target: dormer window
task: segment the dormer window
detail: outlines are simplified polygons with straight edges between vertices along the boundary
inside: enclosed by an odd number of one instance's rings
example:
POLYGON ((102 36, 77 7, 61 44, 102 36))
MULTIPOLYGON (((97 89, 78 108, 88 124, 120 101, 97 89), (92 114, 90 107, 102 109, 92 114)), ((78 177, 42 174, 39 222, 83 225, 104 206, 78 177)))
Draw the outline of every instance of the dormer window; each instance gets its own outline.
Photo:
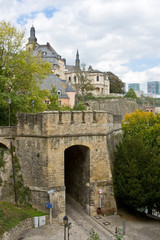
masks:
POLYGON ((42 52, 43 57, 44 56, 47 55, 47 52, 43 51, 45 52, 42 52))
POLYGON ((59 89, 57 92, 58 95, 61 95, 61 91, 59 89))
POLYGON ((97 76, 97 83, 99 80, 99 76, 97 76))

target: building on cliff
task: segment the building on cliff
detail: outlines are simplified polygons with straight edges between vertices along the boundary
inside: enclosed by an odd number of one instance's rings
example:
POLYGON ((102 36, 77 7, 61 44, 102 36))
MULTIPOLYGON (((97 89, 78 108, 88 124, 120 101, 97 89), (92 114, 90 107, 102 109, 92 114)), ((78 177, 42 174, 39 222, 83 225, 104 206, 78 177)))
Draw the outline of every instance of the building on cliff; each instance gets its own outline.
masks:
MULTIPOLYGON (((61 105, 65 105, 67 104, 71 106, 71 108, 74 103, 75 99, 75 88, 74 86, 78 83, 77 70, 81 68, 79 54, 78 49, 76 54, 75 65, 66 65, 66 59, 61 57, 52 47, 48 41, 45 45, 41 45, 37 43, 37 39, 35 35, 35 28, 32 26, 30 30, 30 36, 27 43, 26 48, 28 50, 33 50, 34 54, 42 57, 43 61, 49 61, 52 65, 52 70, 53 74, 46 79, 45 80, 42 86, 43 89, 51 89, 52 83, 56 88, 61 105)), ((94 86, 94 90, 91 91, 94 96, 107 96, 110 92, 110 83, 107 74, 98 70, 94 70, 90 65, 88 70, 84 70, 85 74, 89 80, 92 85, 94 86)))
MULTIPOLYGON (((74 89, 71 84, 66 82, 64 73, 65 71, 65 59, 62 59, 52 47, 49 43, 45 44, 46 45, 41 45, 37 43, 37 39, 35 36, 35 28, 32 26, 30 30, 30 36, 27 43, 26 48, 29 51, 33 51, 34 55, 40 55, 43 61, 50 62, 52 66, 52 69, 51 69, 53 73, 45 78, 41 86, 42 89, 46 89, 51 90, 53 85, 56 89, 58 96, 58 100, 60 105, 73 107, 75 104, 75 95, 76 93, 74 89)), ((48 103, 48 100, 46 100, 46 103, 48 103)))

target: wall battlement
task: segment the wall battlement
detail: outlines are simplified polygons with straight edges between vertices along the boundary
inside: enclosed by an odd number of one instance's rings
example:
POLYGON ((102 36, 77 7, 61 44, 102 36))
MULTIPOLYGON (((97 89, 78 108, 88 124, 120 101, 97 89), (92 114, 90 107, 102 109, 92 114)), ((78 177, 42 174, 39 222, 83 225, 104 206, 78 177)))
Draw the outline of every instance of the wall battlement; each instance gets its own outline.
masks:
POLYGON ((105 133, 114 128, 114 115, 103 111, 48 111, 43 113, 31 114, 26 114, 24 113, 18 114, 17 134, 24 135, 60 135, 75 134, 88 133, 92 134, 105 133))
POLYGON ((9 136, 7 137, 16 135, 16 126, 10 126, 12 127, 8 126, 9 127, 5 126, 0 126, 0 137, 5 136, 9 136))
MULTIPOLYGON (((45 203, 49 201, 56 206, 56 212, 53 207, 52 213, 55 218, 62 219, 65 213, 66 199, 66 189, 68 189, 68 193, 80 203, 88 214, 95 215, 99 200, 98 195, 98 189, 101 188, 106 193, 102 203, 104 209, 116 209, 112 186, 109 154, 107 144, 111 142, 109 134, 121 126, 121 117, 104 111, 81 111, 63 112, 53 111, 55 112, 44 112, 35 114, 21 113, 17 115, 17 125, 13 127, 0 127, 0 142, 10 149, 11 141, 15 149, 15 153, 19 162, 25 186, 28 186, 31 190, 31 204, 35 207, 43 211, 45 210, 45 203), (48 190, 56 189, 56 193, 48 196, 48 190)), ((8 171, 8 180, 10 175, 8 171)))

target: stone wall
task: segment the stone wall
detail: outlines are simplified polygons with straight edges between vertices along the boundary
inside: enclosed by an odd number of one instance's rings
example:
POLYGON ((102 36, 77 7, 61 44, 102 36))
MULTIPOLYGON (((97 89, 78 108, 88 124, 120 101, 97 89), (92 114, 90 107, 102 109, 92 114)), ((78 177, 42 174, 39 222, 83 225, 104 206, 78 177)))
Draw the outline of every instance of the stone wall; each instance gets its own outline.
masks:
POLYGON ((118 98, 120 99, 103 99, 93 100, 89 100, 86 102, 90 105, 89 106, 88 108, 93 111, 95 110, 99 110, 105 111, 109 113, 111 113, 115 115, 121 115, 123 120, 125 114, 128 113, 134 112, 135 110, 136 109, 141 110, 145 110, 143 106, 137 104, 136 101, 122 98, 118 98))
MULTIPOLYGON (((34 218, 29 218, 21 222, 16 226, 10 229, 9 231, 4 233, 2 237, 1 236, 0 240, 17 240, 28 230, 34 227, 34 218)), ((47 225, 49 222, 49 216, 47 215, 45 216, 46 222, 47 225)))
POLYGON ((65 214, 66 206, 66 186, 69 190, 69 185, 67 181, 72 181, 72 188, 71 195, 77 199, 83 206, 86 211, 91 215, 95 215, 99 202, 98 188, 103 188, 104 192, 103 203, 103 207, 107 209, 116 209, 112 186, 112 176, 110 166, 109 152, 107 146, 106 135, 116 129, 121 127, 121 117, 113 114, 102 111, 77 111, 73 112, 46 112, 35 114, 19 114, 17 127, 12 136, 7 137, 3 131, 3 136, 0 136, 1 141, 12 140, 21 169, 21 171, 24 181, 24 185, 29 187, 31 191, 31 204, 41 210, 46 210, 44 205, 48 202, 54 203, 52 211, 53 217, 62 220, 65 214), (69 157, 65 156, 65 151, 69 151, 73 146, 75 152, 74 157, 69 157), (67 167, 71 173, 64 172, 67 167), (70 163, 75 161, 72 169, 70 163), (81 154, 79 154, 78 149, 82 149, 81 154), (50 190, 55 190, 52 194, 49 193, 50 190), (64 161, 66 157, 68 163, 64 161), (82 179, 81 183, 77 182, 77 178, 79 182, 82 179))
POLYGON ((19 114, 18 116, 17 135, 21 135, 26 136, 28 135, 33 136, 51 136, 55 135, 59 136, 66 135, 73 135, 77 134, 78 135, 99 134, 103 134, 107 133, 111 129, 113 129, 113 114, 107 113, 104 111, 76 111, 70 112, 65 111, 63 112, 59 112, 53 111, 55 112, 46 112, 35 114, 19 114))
POLYGON ((26 231, 32 228, 33 228, 33 218, 30 218, 26 220, 21 222, 21 223, 11 229, 7 232, 4 233, 1 239, 2 240, 16 240, 26 231))

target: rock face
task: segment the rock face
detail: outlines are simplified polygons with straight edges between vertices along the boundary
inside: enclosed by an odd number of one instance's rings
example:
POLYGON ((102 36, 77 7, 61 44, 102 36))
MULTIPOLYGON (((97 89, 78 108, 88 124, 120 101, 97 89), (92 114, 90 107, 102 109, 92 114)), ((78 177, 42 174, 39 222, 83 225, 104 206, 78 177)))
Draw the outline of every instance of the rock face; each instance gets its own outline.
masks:
POLYGON ((89 109, 93 111, 94 110, 102 110, 111 113, 115 115, 121 115, 123 120, 125 114, 128 113, 134 112, 136 108, 137 109, 140 110, 144 110, 144 107, 137 104, 135 101, 122 98, 118 98, 120 99, 106 99, 92 100, 88 100, 87 102, 89 106, 89 109))
POLYGON ((102 189, 104 194, 101 200, 101 205, 103 209, 116 211, 116 206, 113 193, 111 168, 107 143, 107 136, 112 132, 121 126, 120 118, 116 115, 111 114, 103 111, 88 111, 84 112, 78 111, 73 112, 47 112, 35 114, 19 114, 16 129, 0 128, 0 142, 6 143, 6 146, 10 146, 10 140, 15 148, 15 153, 19 161, 25 186, 29 187, 31 191, 31 201, 32 205, 44 211, 46 202, 49 202, 53 204, 52 214, 54 218, 63 219, 65 214, 66 202, 66 192, 79 202, 88 214, 92 215, 96 214, 97 208, 99 207, 100 201, 98 190, 102 189))

